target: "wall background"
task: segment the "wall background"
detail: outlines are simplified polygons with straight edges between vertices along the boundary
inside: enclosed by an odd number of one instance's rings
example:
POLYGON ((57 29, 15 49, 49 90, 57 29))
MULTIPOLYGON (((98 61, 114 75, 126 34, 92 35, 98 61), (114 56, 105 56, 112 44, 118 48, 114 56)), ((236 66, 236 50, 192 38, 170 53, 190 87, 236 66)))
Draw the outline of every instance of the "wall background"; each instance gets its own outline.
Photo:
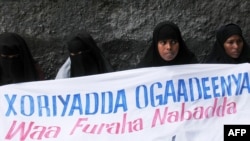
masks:
POLYGON ((180 28, 184 39, 191 50, 195 52, 200 62, 204 61, 212 46, 215 39, 215 31, 222 25, 232 22, 240 25, 248 43, 250 44, 250 0, 141 0, 137 1, 133 0, 40 0, 36 2, 27 0, 0 0, 0 33, 5 32, 16 32, 25 38, 34 57, 40 64, 45 73, 47 79, 54 79, 59 67, 63 64, 67 57, 67 52, 65 44, 71 35, 82 29, 89 31, 103 52, 105 57, 109 60, 116 71, 134 68, 137 63, 139 62, 143 52, 150 44, 153 30, 156 24, 162 21, 167 20, 175 22, 180 28))

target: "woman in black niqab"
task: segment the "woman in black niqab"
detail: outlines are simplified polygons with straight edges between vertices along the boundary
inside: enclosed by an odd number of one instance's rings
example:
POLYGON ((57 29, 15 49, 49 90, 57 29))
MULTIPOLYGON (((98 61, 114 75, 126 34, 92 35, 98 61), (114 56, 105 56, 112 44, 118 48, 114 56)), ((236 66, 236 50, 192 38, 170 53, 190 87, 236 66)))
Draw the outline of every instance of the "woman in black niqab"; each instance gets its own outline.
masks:
POLYGON ((60 78, 64 78, 75 77, 91 75, 104 73, 113 71, 113 70, 111 66, 104 56, 103 56, 101 51, 92 37, 88 32, 84 31, 82 31, 72 38, 67 42, 69 54, 69 58, 60 69, 56 77, 56 79, 60 78), (66 67, 65 66, 70 66, 68 75, 70 75, 71 76, 67 76, 67 72, 65 75, 66 67))
POLYGON ((36 70, 35 62, 25 41, 21 36, 15 33, 2 33, 0 36, 0 85, 23 82, 33 81, 40 80, 39 75, 36 70))
POLYGON ((164 66, 174 65, 189 64, 194 63, 198 63, 198 61, 194 53, 191 52, 186 45, 183 39, 182 38, 181 33, 178 26, 172 22, 168 21, 164 21, 164 22, 159 23, 155 28, 153 32, 153 40, 151 45, 146 51, 141 61, 137 66, 138 68, 145 67, 164 66), (167 39, 173 39, 178 41, 179 43, 179 50, 177 55, 173 60, 169 61, 164 60, 160 55, 158 49, 158 42, 162 40, 166 40, 167 39))
POLYGON ((241 28, 237 25, 233 23, 229 23, 231 24, 224 25, 220 27, 216 34, 216 40, 212 49, 211 53, 210 53, 206 62, 207 63, 215 63, 234 64, 245 63, 250 62, 250 50, 249 46, 246 42, 242 34, 242 32, 241 28), (239 35, 241 38, 243 42, 243 47, 241 52, 238 58, 233 58, 228 55, 225 50, 224 45, 224 44, 229 37, 233 36, 234 35, 239 35))

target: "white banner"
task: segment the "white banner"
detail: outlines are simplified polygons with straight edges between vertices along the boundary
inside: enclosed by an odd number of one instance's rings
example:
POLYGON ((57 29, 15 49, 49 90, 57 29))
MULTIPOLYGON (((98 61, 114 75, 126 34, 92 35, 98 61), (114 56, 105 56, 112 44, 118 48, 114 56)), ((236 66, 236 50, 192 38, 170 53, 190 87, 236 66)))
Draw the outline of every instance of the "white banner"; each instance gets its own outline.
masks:
POLYGON ((250 82, 249 78, 250 68, 249 64, 230 65, 214 64, 196 64, 192 65, 185 65, 137 69, 76 78, 42 81, 8 85, 0 87, 0 102, 1 106, 0 111, 0 141, 32 141, 36 140, 47 141, 138 141, 223 141, 223 129, 225 124, 250 124, 250 82))

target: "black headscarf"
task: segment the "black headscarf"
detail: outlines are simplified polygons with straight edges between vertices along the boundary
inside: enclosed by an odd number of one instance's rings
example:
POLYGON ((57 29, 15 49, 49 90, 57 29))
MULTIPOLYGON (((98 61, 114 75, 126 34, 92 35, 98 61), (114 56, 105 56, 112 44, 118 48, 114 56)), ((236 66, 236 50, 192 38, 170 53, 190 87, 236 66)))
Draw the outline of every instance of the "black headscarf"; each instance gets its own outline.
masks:
POLYGON ((81 31, 83 32, 79 33, 68 42, 68 49, 70 54, 75 54, 74 56, 70 55, 71 63, 71 77, 84 76, 88 75, 99 74, 113 71, 112 67, 102 54, 101 50, 98 47, 90 34, 85 31, 81 31))
POLYGON ((151 45, 145 53, 141 61, 138 65, 137 67, 144 67, 161 66, 176 65, 185 64, 198 63, 198 61, 196 57, 188 48, 182 38, 181 33, 178 26, 172 22, 168 21, 164 21, 164 22, 159 23, 155 28, 153 32, 153 40, 151 45), (179 43, 179 51, 177 55, 174 59, 170 61, 166 61, 162 59, 159 53, 157 45, 158 45, 158 41, 162 40, 166 40, 164 39, 174 39, 178 41, 179 43))
POLYGON ((21 36, 15 33, 2 33, 0 36, 0 85, 15 83, 22 82, 34 81, 39 79, 35 68, 35 62, 25 41, 21 36))
POLYGON ((219 28, 216 35, 216 40, 212 50, 208 57, 207 61, 205 62, 210 63, 218 63, 235 64, 249 62, 250 62, 250 51, 249 47, 244 38, 242 35, 242 31, 240 27, 238 25, 231 23, 230 23, 219 28), (241 53, 239 57, 237 58, 233 58, 226 54, 224 47, 224 43, 231 35, 238 35, 242 38, 243 42, 243 48, 241 53))

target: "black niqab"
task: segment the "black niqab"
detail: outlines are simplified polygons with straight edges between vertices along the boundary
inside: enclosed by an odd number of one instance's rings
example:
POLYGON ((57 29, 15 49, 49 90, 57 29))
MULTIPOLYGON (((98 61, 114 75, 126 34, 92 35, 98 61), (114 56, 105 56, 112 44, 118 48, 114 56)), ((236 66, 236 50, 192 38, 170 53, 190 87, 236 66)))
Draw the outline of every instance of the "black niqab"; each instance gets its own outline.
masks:
POLYGON ((71 77, 84 76, 88 75, 99 74, 113 71, 112 67, 102 54, 101 50, 98 47, 90 34, 85 31, 81 31, 83 32, 79 33, 68 42, 68 49, 70 54, 74 54, 75 55, 70 55, 71 63, 71 69, 70 73, 71 77))
POLYGON ((15 33, 4 33, 0 35, 0 85, 15 83, 22 82, 26 82, 31 81, 38 80, 38 76, 35 67, 35 62, 28 48, 26 43, 23 38, 19 35, 15 33))

